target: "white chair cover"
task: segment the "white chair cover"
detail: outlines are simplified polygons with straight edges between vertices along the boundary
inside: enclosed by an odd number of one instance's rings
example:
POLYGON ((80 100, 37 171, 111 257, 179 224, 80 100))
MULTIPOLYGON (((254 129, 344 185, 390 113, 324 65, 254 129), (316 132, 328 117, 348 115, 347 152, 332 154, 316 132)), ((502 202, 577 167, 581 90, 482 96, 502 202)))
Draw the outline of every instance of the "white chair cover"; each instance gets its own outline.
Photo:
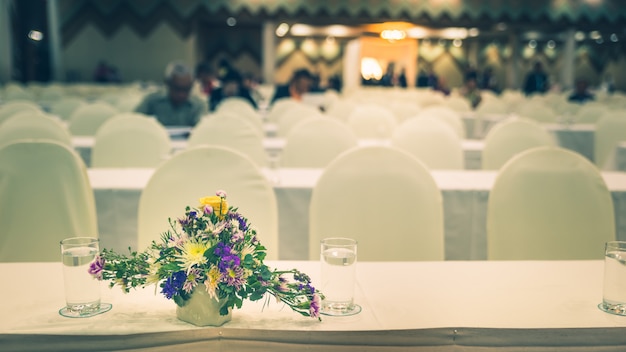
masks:
POLYGON ((584 124, 595 123, 603 117, 610 111, 609 108, 596 102, 587 103, 579 108, 574 118, 574 122, 584 124))
POLYGON ((22 139, 40 139, 56 141, 68 147, 72 148, 71 136, 66 127, 60 122, 54 118, 48 116, 41 112, 33 112, 28 111, 17 113, 0 124, 0 146, 12 143, 22 139))
POLYGON ((414 117, 418 116, 422 109, 417 103, 401 101, 397 101, 390 104, 390 109, 396 118, 398 123, 401 123, 406 120, 414 117))
POLYGON ((347 150, 358 146, 358 141, 352 130, 343 123, 331 118, 319 118, 317 119, 310 119, 299 124, 291 130, 286 139, 286 143, 281 156, 280 163, 282 167, 299 168, 324 168, 335 158, 343 152, 347 150))
POLYGON ((397 125, 396 118, 390 110, 382 106, 371 104, 365 104, 356 107, 348 118, 347 122, 348 126, 352 129, 358 138, 369 139, 387 139, 391 137, 397 125))
POLYGON ((460 170, 464 169, 464 153, 461 141, 456 131, 445 121, 435 117, 424 116, 410 119, 406 121, 397 128, 393 135, 391 140, 393 145, 408 152, 424 163, 430 169, 455 169, 460 170))
POLYGON ((268 165, 269 159, 263 145, 263 136, 246 118, 228 113, 222 113, 202 120, 198 125, 192 129, 188 142, 189 147, 204 145, 215 145, 228 147, 243 153, 252 159, 258 166, 263 167, 268 165))
POLYGON ((229 97, 220 102, 216 110, 216 114, 226 113, 229 114, 233 114, 244 118, 259 130, 263 133, 263 123, 260 116, 248 100, 238 97, 229 97))
POLYGON ((323 117, 322 113, 317 109, 308 105, 302 104, 300 105, 291 107, 287 109, 278 117, 277 124, 277 135, 281 137, 286 137, 289 133, 293 127, 304 121, 311 119, 317 119, 323 117))
POLYGON ((543 146, 555 146, 556 144, 554 137, 535 121, 527 119, 515 119, 503 121, 495 125, 486 135, 484 148, 482 154, 482 169, 489 170, 495 170, 499 169, 510 159, 517 154, 531 148, 543 146))
POLYGON ((61 257, 59 242, 64 238, 81 236, 90 237, 98 237, 95 205, 93 194, 82 159, 70 148, 52 141, 23 141, 0 147, 0 223, 2 227, 0 238, 0 262, 33 262, 60 261, 61 257))
POLYGON ((268 121, 273 123, 277 123, 280 117, 288 110, 294 107, 305 105, 295 100, 288 97, 282 98, 277 100, 270 106, 266 117, 268 121))
POLYGON ((313 190, 310 206, 309 260, 320 260, 320 240, 329 237, 344 237, 353 238, 358 241, 358 261, 395 261, 444 260, 443 214, 441 193, 427 168, 415 158, 405 152, 393 147, 374 146, 353 149, 342 154, 327 167, 313 190))
POLYGON ((157 166, 169 157, 171 150, 171 142, 167 131, 157 120, 141 114, 131 113, 123 113, 107 120, 97 131, 91 157, 91 166, 95 168, 115 168, 138 167, 152 168, 157 166))
POLYGON ((99 128, 104 122, 118 113, 118 110, 106 103, 102 102, 98 102, 89 104, 79 107, 71 114, 69 124, 70 134, 77 136, 94 136, 99 128))
POLYGON ((531 119, 541 123, 553 123, 557 122, 558 118, 558 114, 554 110, 547 106, 543 103, 525 103, 518 106, 516 110, 517 114, 522 117, 531 119))
POLYGON ((464 113, 471 112, 472 110, 471 104, 469 102, 467 98, 460 96, 451 96, 445 99, 444 107, 445 106, 449 108, 450 108, 459 113, 464 113))
POLYGON ((200 146, 175 155, 156 170, 141 194, 138 213, 138 243, 139 249, 147 248, 153 240, 158 241, 162 233, 170 229, 168 219, 175 220, 183 216, 186 206, 197 206, 200 198, 212 195, 218 190, 226 191, 228 204, 238 207, 241 214, 249 219, 253 228, 257 230, 258 238, 267 249, 268 259, 278 259, 278 214, 276 198, 272 186, 254 162, 244 154, 228 148, 212 146, 200 146))
POLYGON ((488 260, 569 260, 602 259, 605 242, 615 239, 615 229, 614 210, 610 192, 597 168, 581 155, 558 147, 537 147, 519 154, 504 165, 497 177, 488 199, 487 230, 488 260))
POLYGON ((84 99, 76 97, 66 97, 52 103, 50 109, 50 113, 58 117, 63 120, 68 120, 73 112, 79 107, 87 104, 84 99))
POLYGON ((44 113, 35 103, 29 101, 19 100, 15 101, 11 101, 4 104, 0 106, 0 123, 1 123, 12 116, 20 112, 26 111, 36 113, 44 113))
POLYGON ((619 142, 626 141, 626 115, 623 111, 619 113, 609 113, 598 121, 596 125, 594 143, 594 160, 596 165, 600 168, 605 169, 609 169, 613 167, 614 159, 613 159, 616 147, 619 142))
POLYGON ((354 101, 350 100, 343 99, 339 99, 332 104, 328 109, 326 113, 327 115, 337 119, 343 122, 347 122, 348 118, 353 111, 357 105, 354 101))
POLYGON ((465 129, 463 122, 459 113, 448 107, 444 106, 431 106, 422 110, 416 117, 434 117, 440 119, 444 121, 451 126, 454 131, 456 132, 460 139, 464 139, 466 134, 465 129))

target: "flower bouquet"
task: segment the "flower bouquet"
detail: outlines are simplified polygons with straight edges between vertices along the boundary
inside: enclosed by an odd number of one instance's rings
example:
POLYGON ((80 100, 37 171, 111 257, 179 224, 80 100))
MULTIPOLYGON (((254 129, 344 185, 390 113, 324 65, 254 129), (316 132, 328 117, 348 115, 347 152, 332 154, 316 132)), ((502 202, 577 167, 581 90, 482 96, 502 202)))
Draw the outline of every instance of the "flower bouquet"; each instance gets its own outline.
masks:
POLYGON ((132 252, 128 255, 122 255, 106 249, 91 263, 89 273, 98 279, 110 281, 110 287, 119 285, 125 293, 132 288, 143 287, 153 284, 158 285, 162 294, 168 299, 173 299, 179 307, 185 307, 194 296, 201 294, 219 303, 219 316, 229 316, 232 308, 241 308, 244 299, 259 300, 269 293, 302 315, 319 319, 321 294, 311 285, 310 277, 296 270, 279 271, 271 269, 264 264, 265 248, 257 238, 255 230, 250 227, 247 219, 234 208, 228 206, 225 191, 218 191, 215 196, 202 198, 198 208, 186 207, 185 216, 176 220, 169 219, 171 229, 163 234, 160 243, 154 241, 145 252, 132 252))

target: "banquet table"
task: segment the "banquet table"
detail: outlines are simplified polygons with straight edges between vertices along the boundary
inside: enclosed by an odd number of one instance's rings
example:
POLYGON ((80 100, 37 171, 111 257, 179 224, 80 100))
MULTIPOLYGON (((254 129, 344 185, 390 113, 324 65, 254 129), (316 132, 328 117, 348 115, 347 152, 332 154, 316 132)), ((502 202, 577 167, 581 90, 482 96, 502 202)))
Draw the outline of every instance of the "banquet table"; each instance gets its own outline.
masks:
MULTIPOLYGON (((485 260, 487 253, 486 234, 486 222, 488 197, 498 172, 477 170, 449 171, 440 170, 431 172, 436 183, 442 192, 444 220, 445 259, 450 260, 485 260)), ((141 193, 154 171, 153 169, 89 169, 88 174, 94 192, 97 210, 99 234, 104 246, 120 250, 137 246, 137 210, 141 193)), ((309 205, 313 188, 322 173, 322 169, 294 169, 280 168, 263 170, 267 177, 272 183, 277 199, 279 219, 279 259, 290 260, 302 260, 308 258, 308 229, 309 205)), ((602 174, 611 192, 614 204, 617 239, 626 240, 626 173, 606 172, 602 174)))
POLYGON ((558 145, 564 148, 570 149, 577 152, 586 157, 589 161, 594 161, 595 124, 542 124, 545 128, 556 136, 558 145))
MULTIPOLYGON (((264 300, 244 303, 242 309, 233 311, 233 319, 220 327, 197 327, 175 319, 175 305, 150 287, 125 294, 118 288, 102 288, 102 301, 114 306, 109 312, 90 318, 64 318, 57 313, 65 305, 61 263, 1 263, 0 273, 5 281, 0 302, 3 316, 0 320, 0 350, 5 351, 170 351, 174 350, 195 351, 297 351, 596 351, 626 351, 626 317, 608 314, 596 308, 602 297, 603 261, 586 261, 361 262, 357 263, 356 303, 362 306, 362 313, 346 317, 322 316, 322 321, 301 316, 271 298, 264 308, 264 300), (34 290, 33 282, 46 290, 34 290)), ((266 264, 279 269, 296 268, 309 274, 314 286, 318 286, 320 262, 315 261, 274 261, 266 264)))
MULTIPOLYGON (((480 169, 482 161, 482 151, 484 147, 484 142, 477 140, 462 140, 462 146, 464 154, 465 169, 480 169)), ((91 167, 91 157, 92 149, 96 139, 92 136, 72 136, 72 144, 74 148, 84 161, 86 166, 91 167)), ((270 163, 274 163, 279 162, 280 156, 287 142, 285 138, 275 137, 265 137, 262 142, 270 163)), ((174 139, 171 141, 172 151, 172 155, 187 148, 188 144, 186 139, 174 139)), ((359 146, 386 145, 391 145, 390 140, 362 139, 359 142, 359 146)))

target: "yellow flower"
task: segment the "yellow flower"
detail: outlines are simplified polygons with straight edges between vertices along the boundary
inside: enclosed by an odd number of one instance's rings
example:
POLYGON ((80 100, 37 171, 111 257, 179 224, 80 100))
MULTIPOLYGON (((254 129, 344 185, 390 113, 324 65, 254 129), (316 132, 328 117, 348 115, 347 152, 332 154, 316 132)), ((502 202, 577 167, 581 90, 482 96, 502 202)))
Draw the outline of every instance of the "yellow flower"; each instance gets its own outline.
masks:
POLYGON ((216 291, 220 278, 220 273, 216 266, 212 266, 207 274, 207 278, 204 283, 206 287, 207 292, 211 298, 217 298, 217 294, 216 291))
POLYGON ((205 262, 204 252, 209 248, 207 244, 195 240, 191 240, 186 242, 182 246, 182 254, 177 255, 177 259, 182 263, 182 267, 189 273, 193 265, 199 265, 205 262))
POLYGON ((212 207, 213 211, 215 211, 220 217, 224 215, 228 212, 228 205, 226 199, 218 196, 207 196, 209 197, 204 197, 200 199, 200 207, 203 208, 208 205, 212 207))

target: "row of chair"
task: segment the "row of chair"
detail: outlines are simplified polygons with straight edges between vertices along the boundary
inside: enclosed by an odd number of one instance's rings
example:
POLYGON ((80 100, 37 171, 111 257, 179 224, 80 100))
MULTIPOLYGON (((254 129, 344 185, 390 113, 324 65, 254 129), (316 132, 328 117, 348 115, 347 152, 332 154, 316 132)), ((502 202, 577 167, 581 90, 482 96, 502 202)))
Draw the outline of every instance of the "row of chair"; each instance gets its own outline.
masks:
MULTIPOLYGON (((394 147, 372 146, 345 151, 325 169, 312 193, 309 222, 309 259, 319 259, 318 244, 321 238, 335 236, 356 238, 359 243, 359 257, 364 261, 444 260, 442 195, 426 166, 407 152, 394 147)), ((596 167, 578 154, 556 147, 537 147, 519 154, 507 162, 499 172, 489 199, 487 219, 488 260, 600 259, 604 242, 616 239, 611 195, 596 167)), ((0 239, 0 261, 59 261, 58 244, 61 238, 72 236, 98 236, 93 194, 88 181, 84 164, 74 151, 56 142, 24 140, 0 147, 0 223, 4 227, 0 239)), ((278 259, 278 215, 276 199, 272 186, 259 167, 246 155, 226 147, 204 146, 180 152, 159 166, 141 194, 138 212, 138 247, 145 248, 169 228, 168 218, 176 219, 187 205, 197 204, 199 198, 222 188, 228 192, 229 201, 248 217, 268 250, 268 259, 278 259)))

